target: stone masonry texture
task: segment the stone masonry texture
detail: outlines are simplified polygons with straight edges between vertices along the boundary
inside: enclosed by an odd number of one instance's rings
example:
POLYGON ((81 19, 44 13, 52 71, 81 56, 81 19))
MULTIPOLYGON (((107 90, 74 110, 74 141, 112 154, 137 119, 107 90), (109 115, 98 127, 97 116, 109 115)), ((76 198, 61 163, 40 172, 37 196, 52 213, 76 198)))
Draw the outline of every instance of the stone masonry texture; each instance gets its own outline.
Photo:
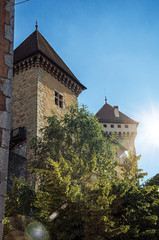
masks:
POLYGON ((8 160, 10 132, 10 114, 11 92, 12 80, 13 58, 13 49, 14 27, 14 0, 0 0, 0 240, 2 239, 3 227, 4 210, 5 204, 5 197, 7 178, 8 164, 8 160))
MULTIPOLYGON (((11 128, 14 129, 21 127, 25 127, 27 132, 26 142, 22 144, 25 144, 26 154, 23 153, 19 155, 27 158, 27 165, 29 168, 29 163, 31 160, 31 151, 29 147, 29 143, 32 138, 40 135, 40 129, 46 125, 45 116, 49 116, 52 114, 52 110, 59 117, 63 116, 66 112, 69 105, 73 104, 77 104, 77 98, 74 93, 57 79, 39 66, 35 65, 22 70, 14 74, 12 89, 13 87, 12 98, 12 109, 11 124, 11 128), (55 104, 55 91, 59 92, 63 97, 63 108, 61 108, 55 104)), ((19 154, 19 145, 16 145, 12 151, 19 154)))

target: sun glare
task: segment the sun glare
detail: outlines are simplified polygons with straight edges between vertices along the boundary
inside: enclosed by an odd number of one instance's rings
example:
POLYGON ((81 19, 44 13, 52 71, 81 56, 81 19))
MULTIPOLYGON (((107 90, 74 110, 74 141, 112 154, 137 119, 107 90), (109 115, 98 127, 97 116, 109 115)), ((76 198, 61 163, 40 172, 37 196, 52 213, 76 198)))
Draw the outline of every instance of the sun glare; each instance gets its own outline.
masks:
POLYGON ((140 120, 141 131, 139 134, 141 135, 142 143, 146 145, 144 146, 147 147, 147 143, 150 146, 159 147, 159 108, 153 106, 151 109, 147 110, 148 111, 139 116, 140 120))

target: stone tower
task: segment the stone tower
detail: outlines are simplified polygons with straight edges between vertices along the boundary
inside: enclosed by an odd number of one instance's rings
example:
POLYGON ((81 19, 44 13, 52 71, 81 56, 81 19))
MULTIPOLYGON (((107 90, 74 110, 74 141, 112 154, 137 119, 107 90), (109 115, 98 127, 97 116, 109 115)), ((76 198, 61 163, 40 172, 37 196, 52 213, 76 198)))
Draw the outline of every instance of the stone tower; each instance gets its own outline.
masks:
MULTIPOLYGON (((22 158, 27 158, 27 162, 28 162, 30 150, 29 149, 29 142, 32 137, 39 136, 41 127, 44 127, 45 123, 44 117, 51 115, 52 111, 54 111, 58 117, 63 116, 69 105, 77 103, 79 94, 86 89, 75 76, 63 61, 45 39, 38 30, 36 25, 36 30, 14 50, 14 56, 13 81, 12 106, 12 119, 11 121, 12 127, 10 149, 11 155, 21 156, 22 163, 26 160, 22 158)), ((9 158, 12 159, 12 156, 9 158)))
POLYGON ((121 112, 119 110, 117 105, 113 107, 106 102, 103 106, 97 113, 96 115, 99 121, 100 125, 102 125, 104 130, 107 134, 114 134, 115 140, 116 145, 117 143, 118 149, 117 156, 122 158, 122 157, 126 151, 133 150, 131 151, 135 152, 135 138, 137 134, 137 128, 139 123, 130 118, 121 112))

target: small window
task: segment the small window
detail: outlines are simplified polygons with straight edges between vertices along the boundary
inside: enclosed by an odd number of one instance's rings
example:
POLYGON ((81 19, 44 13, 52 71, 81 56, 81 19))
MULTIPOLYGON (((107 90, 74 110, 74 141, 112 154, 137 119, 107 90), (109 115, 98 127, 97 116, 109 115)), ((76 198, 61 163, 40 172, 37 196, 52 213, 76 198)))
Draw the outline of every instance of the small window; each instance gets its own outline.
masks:
POLYGON ((59 94, 59 99, 62 100, 63 98, 63 96, 59 94))
POLYGON ((63 102, 61 101, 59 101, 59 104, 60 108, 63 108, 63 102))
POLYGON ((118 128, 121 128, 121 125, 118 125, 118 128))
POLYGON ((106 129, 107 125, 106 124, 103 125, 106 129))
POLYGON ((58 105, 58 100, 59 99, 55 98, 55 104, 58 105))
POLYGON ((128 125, 125 125, 125 128, 128 128, 128 125))
POLYGON ((111 128, 114 128, 114 125, 111 125, 111 128))
POLYGON ((61 108, 63 108, 63 96, 59 93, 56 91, 55 92, 55 104, 61 108))

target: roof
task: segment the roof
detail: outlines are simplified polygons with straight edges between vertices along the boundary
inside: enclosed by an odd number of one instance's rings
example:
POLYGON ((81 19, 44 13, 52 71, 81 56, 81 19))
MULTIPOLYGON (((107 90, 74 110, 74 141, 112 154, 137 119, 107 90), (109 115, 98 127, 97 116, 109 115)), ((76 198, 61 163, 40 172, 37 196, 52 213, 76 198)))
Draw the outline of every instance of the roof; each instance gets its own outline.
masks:
POLYGON ((97 112, 96 117, 98 118, 99 122, 104 123, 115 123, 132 124, 136 124, 138 125, 139 123, 135 121, 119 111, 119 117, 116 117, 114 113, 114 107, 113 107, 110 105, 106 103, 107 104, 104 104, 102 108, 97 112))
POLYGON ((79 82, 79 81, 67 66, 55 51, 46 40, 38 30, 35 30, 32 34, 21 43, 14 51, 14 64, 15 64, 25 59, 26 58, 31 56, 37 53, 40 53, 50 60, 51 62, 55 64, 59 67, 64 71, 77 82, 79 83, 83 90, 87 88, 79 82))

